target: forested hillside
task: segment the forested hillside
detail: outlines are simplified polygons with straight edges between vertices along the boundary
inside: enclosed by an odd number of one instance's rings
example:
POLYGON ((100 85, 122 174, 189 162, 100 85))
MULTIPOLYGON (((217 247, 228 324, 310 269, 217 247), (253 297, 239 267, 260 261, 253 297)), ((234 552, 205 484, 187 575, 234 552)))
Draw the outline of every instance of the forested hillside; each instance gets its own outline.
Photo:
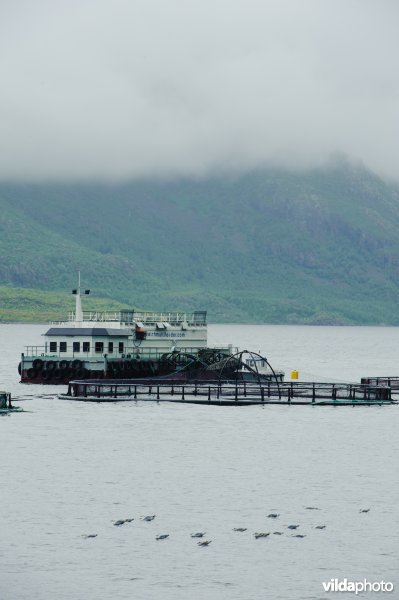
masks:
POLYGON ((207 309, 210 321, 243 321, 281 323, 399 323, 397 304, 399 289, 399 194, 397 186, 385 182, 365 169, 342 163, 328 168, 298 173, 275 170, 257 171, 234 177, 222 176, 199 180, 145 181, 122 184, 0 184, 0 320, 43 320, 73 305, 73 298, 67 295, 76 282, 76 269, 81 268, 83 285, 92 289, 91 306, 104 306, 112 300, 127 306, 155 309, 207 309), (38 291, 26 293, 25 288, 38 291))

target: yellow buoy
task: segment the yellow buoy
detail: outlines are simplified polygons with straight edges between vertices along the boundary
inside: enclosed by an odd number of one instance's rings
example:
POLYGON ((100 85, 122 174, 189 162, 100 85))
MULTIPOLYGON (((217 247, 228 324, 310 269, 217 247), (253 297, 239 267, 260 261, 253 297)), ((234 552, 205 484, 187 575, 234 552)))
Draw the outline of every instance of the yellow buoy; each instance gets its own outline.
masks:
POLYGON ((293 370, 291 373, 291 379, 298 379, 299 375, 299 372, 297 370, 293 370))

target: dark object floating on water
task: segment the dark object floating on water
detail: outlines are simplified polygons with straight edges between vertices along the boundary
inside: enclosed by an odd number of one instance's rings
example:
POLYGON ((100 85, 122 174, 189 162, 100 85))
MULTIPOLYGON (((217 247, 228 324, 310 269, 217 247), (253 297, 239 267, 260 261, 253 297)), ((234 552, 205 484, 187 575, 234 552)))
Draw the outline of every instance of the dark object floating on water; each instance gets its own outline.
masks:
POLYGON ((202 538, 205 534, 205 532, 199 532, 191 534, 191 537, 194 538, 202 538))
POLYGON ((11 398, 11 394, 7 392, 3 391, 0 391, 0 414, 4 414, 12 412, 25 412, 19 407, 13 406, 12 403, 11 398))
POLYGON ((118 520, 113 524, 116 526, 120 526, 124 524, 125 523, 129 523, 133 521, 135 519, 131 518, 127 518, 129 519, 124 519, 118 520))
POLYGON ((303 534, 297 534, 292 536, 292 537, 299 538, 303 538, 307 536, 303 534))
POLYGON ((268 537, 270 534, 270 532, 265 533, 261 532, 262 533, 255 532, 254 535, 255 539, 264 538, 268 537))
POLYGON ((93 538, 96 538, 98 534, 85 534, 81 536, 84 538, 87 539, 93 538))
POLYGON ((169 536, 169 534, 161 534, 163 535, 158 535, 156 538, 156 540, 163 540, 168 538, 169 536))
POLYGON ((283 532, 276 531, 272 533, 274 534, 272 535, 283 535, 283 532))
POLYGON ((205 540, 205 541, 198 542, 198 545, 201 546, 207 546, 212 542, 210 541, 205 540))
POLYGON ((233 528, 233 531, 239 532, 243 532, 247 531, 247 528, 233 528))
POLYGON ((317 507, 307 506, 306 505, 305 509, 310 510, 319 510, 321 509, 317 507))
POLYGON ((363 513, 367 513, 371 510, 369 508, 367 509, 360 509, 360 511, 358 512, 363 513))
POLYGON ((295 530, 300 526, 298 525, 290 525, 289 524, 288 529, 295 530))
POLYGON ((322 530, 326 528, 326 525, 319 525, 315 527, 315 529, 319 529, 322 530))
POLYGON ((275 513, 271 513, 266 516, 269 518, 277 518, 281 515, 276 513, 275 513))
POLYGON ((148 522, 150 522, 154 520, 156 515, 149 515, 144 517, 143 516, 142 520, 148 522))

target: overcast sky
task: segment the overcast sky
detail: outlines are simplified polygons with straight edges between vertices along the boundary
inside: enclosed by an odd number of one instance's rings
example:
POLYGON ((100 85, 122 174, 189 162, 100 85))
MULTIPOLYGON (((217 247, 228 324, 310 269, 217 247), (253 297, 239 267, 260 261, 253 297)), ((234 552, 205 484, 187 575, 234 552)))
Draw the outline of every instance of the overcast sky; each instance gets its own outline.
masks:
POLYGON ((298 168, 316 165, 339 152, 360 160, 380 174, 399 178, 399 2, 395 0, 17 0, 0 0, 0 179, 123 179, 142 176, 197 175, 220 169, 245 169, 273 163, 298 168))

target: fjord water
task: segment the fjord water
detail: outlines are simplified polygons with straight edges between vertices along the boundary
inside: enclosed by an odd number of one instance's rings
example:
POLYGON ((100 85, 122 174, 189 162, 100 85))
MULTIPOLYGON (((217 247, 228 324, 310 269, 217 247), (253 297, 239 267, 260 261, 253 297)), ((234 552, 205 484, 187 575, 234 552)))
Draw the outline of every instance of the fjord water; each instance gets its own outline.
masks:
MULTIPOLYGON (((387 597, 398 597, 397 555, 399 543, 398 513, 399 484, 397 471, 399 407, 297 407, 293 406, 237 407, 195 406, 140 401, 105 405, 58 400, 56 396, 64 387, 19 385, 16 368, 23 345, 39 343, 45 326, 1 325, 1 388, 6 389, 27 412, 0 418, 1 461, 0 562, 0 599, 5 600, 188 600, 256 600, 333 598, 337 594, 324 592, 322 583, 334 579, 393 581, 397 590, 387 597), (211 545, 201 548, 189 533, 204 531, 211 545), (295 538, 286 526, 297 523, 304 538, 295 538), (113 521, 134 517, 133 521, 116 528, 113 521), (253 532, 270 532, 269 538, 254 539, 253 532), (140 516, 155 514, 153 522, 141 521, 140 516), (155 541, 157 534, 170 534, 167 540, 155 541), (269 513, 280 513, 277 519, 266 518, 269 513), (237 527, 248 528, 245 532, 232 531, 237 527)), ((299 370, 300 380, 355 381, 366 375, 399 375, 399 328, 214 325, 209 327, 209 340, 212 345, 230 343, 265 354, 274 368, 299 370)), ((386 594, 368 592, 358 597, 375 598, 386 594)))

